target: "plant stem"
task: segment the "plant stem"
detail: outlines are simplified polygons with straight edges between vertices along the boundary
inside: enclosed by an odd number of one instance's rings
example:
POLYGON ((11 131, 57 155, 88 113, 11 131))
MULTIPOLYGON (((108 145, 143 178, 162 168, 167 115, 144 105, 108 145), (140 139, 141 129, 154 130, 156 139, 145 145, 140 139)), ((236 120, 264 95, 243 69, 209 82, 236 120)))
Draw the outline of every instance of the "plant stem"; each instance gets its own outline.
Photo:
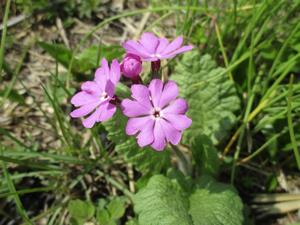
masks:
POLYGON ((186 175, 190 174, 189 163, 186 157, 180 150, 177 146, 170 144, 176 155, 180 163, 181 167, 181 171, 182 171, 184 175, 186 175))
POLYGON ((136 76, 138 77, 135 77, 131 79, 133 84, 143 84, 143 82, 140 76, 136 76))
POLYGON ((159 60, 151 62, 151 69, 152 79, 156 78, 160 78, 160 74, 161 62, 162 61, 159 60))
POLYGON ((110 176, 106 174, 101 171, 97 171, 98 175, 102 176, 110 183, 116 188, 123 192, 129 199, 132 203, 133 201, 133 193, 131 192, 125 187, 113 178, 110 176))

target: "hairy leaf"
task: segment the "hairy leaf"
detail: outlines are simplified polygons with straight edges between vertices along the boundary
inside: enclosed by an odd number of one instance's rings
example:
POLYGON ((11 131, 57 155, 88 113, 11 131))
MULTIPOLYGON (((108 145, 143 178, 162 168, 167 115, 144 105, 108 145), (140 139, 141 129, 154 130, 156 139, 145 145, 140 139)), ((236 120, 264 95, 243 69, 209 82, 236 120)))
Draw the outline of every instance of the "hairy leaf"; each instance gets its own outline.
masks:
POLYGON ((238 195, 235 191, 234 188, 228 185, 216 182, 210 176, 202 176, 199 182, 194 185, 194 189, 189 192, 181 187, 182 182, 177 182, 161 175, 156 175, 151 177, 147 185, 136 194, 134 198, 134 209, 138 216, 138 221, 140 225, 229 225, 241 225, 243 222, 243 205, 238 195))
POLYGON ((191 147, 192 153, 197 165, 200 170, 201 174, 217 175, 219 170, 220 162, 218 155, 217 149, 213 146, 213 144, 209 138, 205 135, 200 135, 193 140, 192 139, 191 147))
POLYGON ((134 209, 138 215, 138 220, 140 225, 193 225, 191 218, 188 213, 188 200, 180 187, 177 182, 173 182, 169 179, 161 175, 155 175, 148 182, 147 186, 137 193, 134 199, 134 209))
POLYGON ((239 197, 235 191, 231 186, 214 181, 207 177, 203 177, 199 186, 195 191, 190 197, 190 208, 189 212, 193 219, 194 225, 239 225, 243 224, 243 206, 241 201, 239 197))
POLYGON ((224 68, 217 67, 216 64, 209 55, 200 56, 197 50, 184 54, 182 59, 177 65, 171 79, 177 82, 180 88, 180 93, 182 97, 186 98, 189 104, 189 109, 188 114, 193 120, 192 126, 185 132, 185 142, 188 143, 192 138, 198 134, 206 134, 213 140, 214 144, 219 143, 223 138, 227 136, 228 132, 232 127, 236 121, 236 117, 233 113, 240 108, 240 101, 236 94, 234 84, 224 72, 224 68))

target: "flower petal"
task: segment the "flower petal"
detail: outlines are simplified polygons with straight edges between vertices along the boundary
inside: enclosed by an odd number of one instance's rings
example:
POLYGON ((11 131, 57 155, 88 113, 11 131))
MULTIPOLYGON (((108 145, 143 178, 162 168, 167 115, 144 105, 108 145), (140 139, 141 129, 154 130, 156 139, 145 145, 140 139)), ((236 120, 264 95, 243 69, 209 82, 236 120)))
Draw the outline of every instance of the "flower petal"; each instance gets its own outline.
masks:
POLYGON ((149 115, 150 112, 148 108, 140 104, 139 102, 130 100, 131 99, 124 99, 121 104, 122 110, 124 115, 128 116, 129 117, 136 117, 140 116, 149 115))
POLYGON ((137 55, 141 57, 141 58, 145 58, 150 57, 150 54, 148 52, 141 44, 131 40, 127 41, 123 44, 124 49, 125 47, 126 53, 129 53, 137 55))
POLYGON ((165 135, 162 126, 160 122, 160 120, 156 120, 154 126, 154 141, 151 146, 154 149, 158 151, 162 151, 165 148, 166 144, 165 135))
POLYGON ((144 116, 146 117, 129 118, 129 119, 126 125, 126 129, 125 130, 127 135, 134 135, 138 132, 142 130, 147 122, 150 120, 152 120, 150 116, 144 116))
POLYGON ((173 145, 177 145, 180 142, 181 138, 181 132, 173 127, 170 123, 162 119, 160 122, 162 127, 167 140, 168 141, 172 143, 173 145))
POLYGON ((161 109, 163 108, 172 101, 176 99, 179 93, 178 87, 176 83, 173 81, 168 81, 164 86, 161 97, 159 102, 159 106, 161 109))
POLYGON ((154 62, 160 60, 160 58, 155 56, 156 57, 151 56, 153 57, 149 56, 147 57, 143 57, 142 60, 146 62, 154 62))
POLYGON ((83 83, 82 82, 81 89, 81 90, 87 92, 92 95, 97 96, 101 95, 101 93, 102 93, 104 89, 101 88, 99 84, 93 81, 87 81, 83 83))
POLYGON ((177 55, 178 54, 188 51, 192 50, 193 48, 193 46, 189 45, 188 46, 184 46, 168 54, 164 54, 161 58, 162 59, 171 58, 177 55))
POLYGON ((159 38, 159 44, 156 50, 156 53, 159 54, 164 51, 166 47, 167 47, 169 43, 168 39, 164 38, 159 38))
POLYGON ((179 98, 170 103, 167 107, 162 110, 163 115, 166 114, 184 114, 188 110, 188 106, 186 100, 182 99, 183 98, 179 98))
POLYGON ((132 97, 141 104, 146 107, 150 110, 152 107, 150 100, 150 95, 149 90, 146 86, 138 84, 136 84, 131 86, 132 97))
POLYGON ((108 96, 112 98, 114 96, 115 90, 115 85, 109 80, 108 80, 105 87, 105 91, 108 95, 108 96))
POLYGON ((101 109, 97 108, 91 115, 84 120, 83 121, 83 126, 87 128, 89 128, 93 127, 95 123, 96 123, 98 119, 100 114, 101 114, 101 109))
POLYGON ((148 32, 144 33, 143 33, 141 37, 140 42, 147 51, 148 53, 153 54, 156 52, 156 49, 159 43, 159 41, 157 37, 152 33, 148 32))
POLYGON ((163 86, 163 84, 161 80, 157 79, 153 79, 150 84, 149 87, 149 88, 151 95, 151 99, 154 106, 155 107, 159 107, 159 102, 161 97, 163 86))
POLYGON ((76 118, 80 117, 85 116, 92 112, 101 102, 96 101, 96 102, 89 104, 84 105, 79 108, 76 109, 70 113, 70 116, 74 118, 76 118))
POLYGON ((107 79, 109 79, 110 70, 109 67, 108 62, 104 57, 101 61, 101 68, 103 68, 103 72, 106 76, 107 79))
POLYGON ((154 120, 150 119, 151 120, 148 120, 146 124, 145 123, 139 134, 137 137, 137 142, 140 147, 144 147, 152 143, 154 139, 154 135, 153 131, 154 125, 154 120))
POLYGON ((97 117, 97 122, 101 122, 105 121, 109 119, 113 116, 116 111, 116 106, 112 104, 107 101, 107 102, 104 103, 99 106, 99 109, 101 112, 98 118, 97 117))
POLYGON ((101 90, 105 90, 105 86, 107 81, 107 76, 104 72, 104 69, 101 67, 97 69, 95 73, 95 76, 94 81, 100 86, 101 90))
POLYGON ((120 65, 116 59, 114 59, 111 64, 110 76, 109 78, 115 85, 118 81, 119 82, 121 74, 120 71, 120 65))
POLYGON ((71 103, 75 106, 77 107, 87 104, 91 103, 98 100, 98 98, 93 95, 90 94, 84 91, 81 91, 77 93, 71 98, 71 103))
POLYGON ((168 121, 169 121, 172 126, 178 130, 182 131, 183 130, 184 130, 191 126, 192 120, 185 115, 175 114, 165 114, 163 117, 168 121))
POLYGON ((171 42, 164 50, 164 51, 161 52, 162 55, 166 55, 174 51, 179 48, 180 48, 181 44, 182 46, 183 41, 183 37, 181 36, 178 37, 171 42))

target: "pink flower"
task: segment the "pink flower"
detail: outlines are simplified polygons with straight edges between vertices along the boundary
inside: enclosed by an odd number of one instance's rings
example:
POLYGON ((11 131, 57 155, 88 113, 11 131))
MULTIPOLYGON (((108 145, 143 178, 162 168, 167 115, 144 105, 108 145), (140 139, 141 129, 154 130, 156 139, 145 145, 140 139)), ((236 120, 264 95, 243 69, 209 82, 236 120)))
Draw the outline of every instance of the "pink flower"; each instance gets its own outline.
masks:
POLYGON ((86 117, 83 121, 84 127, 89 128, 93 127, 96 122, 100 122, 105 121, 112 117, 116 111, 116 106, 111 102, 114 100, 115 86, 120 78, 120 66, 117 60, 113 60, 110 69, 106 59, 103 59, 101 63, 101 67, 96 70, 95 77, 93 81, 88 81, 84 82, 81 86, 81 91, 76 94, 72 97, 71 102, 74 106, 78 108, 71 112, 70 116, 74 118, 82 117, 86 117))
POLYGON ((121 66, 121 71, 125 77, 135 79, 139 76, 142 70, 142 62, 139 56, 132 54, 126 54, 125 58, 124 58, 122 63, 121 66))
POLYGON ((170 43, 169 43, 168 39, 164 38, 158 38, 153 34, 147 32, 142 35, 140 40, 138 41, 129 40, 124 43, 123 46, 126 50, 126 53, 134 54, 140 56, 143 61, 157 61, 163 59, 172 58, 178 54, 191 50, 194 47, 190 45, 182 46, 183 40, 182 36, 178 37, 170 43))
POLYGON ((126 130, 126 135, 137 135, 137 142, 140 147, 143 147, 149 145, 156 150, 159 151, 163 150, 168 142, 172 143, 174 145, 179 143, 182 135, 182 131, 190 126, 192 121, 185 114, 188 108, 187 103, 184 99, 178 98, 178 87, 175 82, 169 81, 164 85, 160 79, 153 79, 148 87, 140 84, 132 85, 131 90, 133 100, 128 99, 124 99, 121 104, 123 112, 126 116, 130 117, 127 123, 126 130))

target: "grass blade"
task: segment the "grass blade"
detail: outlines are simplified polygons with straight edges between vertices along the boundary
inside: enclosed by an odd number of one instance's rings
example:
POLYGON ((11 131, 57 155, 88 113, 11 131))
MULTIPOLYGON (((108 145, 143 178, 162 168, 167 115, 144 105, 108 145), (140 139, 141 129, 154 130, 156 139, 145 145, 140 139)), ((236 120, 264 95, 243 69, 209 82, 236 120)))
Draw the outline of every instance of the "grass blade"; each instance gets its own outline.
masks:
POLYGON ((291 75, 290 79, 289 88, 289 92, 287 101, 288 105, 288 110, 287 117, 289 130, 291 142, 296 160, 297 164, 298 170, 300 170, 300 156, 294 132, 292 120, 292 103, 293 85, 294 75, 291 75))
POLYGON ((69 139, 70 136, 67 134, 69 133, 66 128, 59 113, 59 109, 56 103, 49 93, 44 85, 41 85, 44 91, 52 106, 54 110, 55 115, 59 125, 60 130, 61 130, 64 142, 68 145, 69 149, 68 153, 70 154, 70 150, 72 149, 72 145, 70 140, 69 139))
MULTIPOLYGON (((8 173, 6 162, 4 161, 2 161, 2 167, 3 171, 7 184, 8 188, 11 194, 12 192, 13 194, 13 198, 16 204, 17 210, 20 215, 24 221, 28 224, 33 225, 33 224, 30 220, 25 210, 18 194, 15 188, 14 184, 11 179, 10 176, 9 171, 8 173)), ((1 155, 3 151, 3 149, 2 148, 1 151, 1 155)))
POLYGON ((2 70, 4 59, 4 54, 6 38, 7 29, 7 25, 9 12, 11 1, 12 0, 7 0, 7 1, 5 9, 4 17, 3 22, 3 30, 1 39, 0 54, 0 82, 2 79, 2 70))

